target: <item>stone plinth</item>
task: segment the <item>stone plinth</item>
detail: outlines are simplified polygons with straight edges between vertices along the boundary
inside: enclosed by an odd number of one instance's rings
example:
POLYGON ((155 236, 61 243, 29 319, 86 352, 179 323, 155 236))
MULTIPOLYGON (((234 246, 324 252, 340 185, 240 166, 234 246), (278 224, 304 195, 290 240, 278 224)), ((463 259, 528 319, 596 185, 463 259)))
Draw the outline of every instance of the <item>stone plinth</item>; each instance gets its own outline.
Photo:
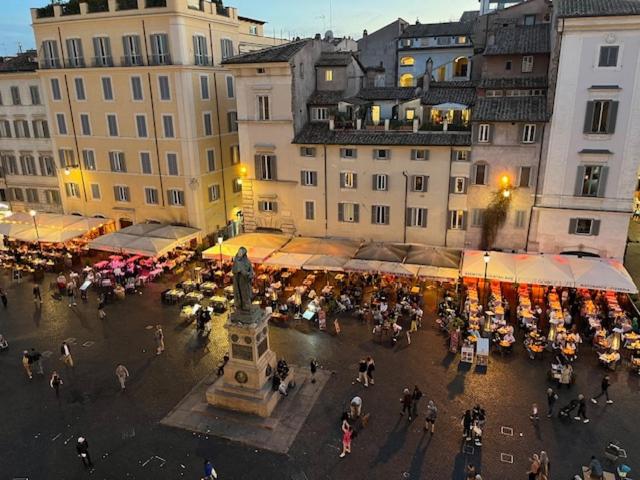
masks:
MULTIPOLYGON (((228 332, 230 348, 230 359, 224 369, 224 377, 206 390, 206 398, 208 403, 217 407, 268 417, 276 406, 280 398, 280 393, 272 390, 270 378, 275 371, 277 361, 275 352, 270 351, 268 325, 270 315, 260 308, 255 307, 250 313, 231 313, 225 327, 228 332)), ((290 372, 288 382, 294 372, 290 372)))

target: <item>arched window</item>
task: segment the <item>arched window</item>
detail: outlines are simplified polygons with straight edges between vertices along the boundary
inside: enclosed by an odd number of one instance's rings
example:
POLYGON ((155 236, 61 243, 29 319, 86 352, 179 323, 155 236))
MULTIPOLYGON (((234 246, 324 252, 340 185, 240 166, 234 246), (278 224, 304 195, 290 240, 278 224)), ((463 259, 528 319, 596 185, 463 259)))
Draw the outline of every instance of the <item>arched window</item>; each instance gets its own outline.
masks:
POLYGON ((454 77, 467 77, 468 75, 469 59, 465 57, 458 57, 454 62, 454 77))
POLYGON ((411 74, 406 73, 408 74, 402 74, 400 77, 400 82, 399 80, 400 87, 413 87, 414 85, 414 76, 411 74))
POLYGON ((409 56, 405 56, 400 59, 400 65, 403 66, 412 66, 415 64, 415 60, 414 58, 409 56))

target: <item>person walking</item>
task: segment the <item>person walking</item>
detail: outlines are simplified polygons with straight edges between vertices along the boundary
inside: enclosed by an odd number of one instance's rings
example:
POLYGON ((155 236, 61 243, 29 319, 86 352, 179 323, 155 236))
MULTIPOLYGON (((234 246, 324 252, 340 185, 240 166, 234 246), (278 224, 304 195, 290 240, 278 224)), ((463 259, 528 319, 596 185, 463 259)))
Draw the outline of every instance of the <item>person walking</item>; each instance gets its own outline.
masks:
POLYGON ((586 403, 585 398, 583 394, 579 394, 577 399, 579 403, 578 410, 576 416, 573 418, 576 420, 582 420, 584 424, 585 423, 589 423, 590 420, 588 418, 586 412, 586 403))
POLYGON ((421 398, 422 398, 423 394, 416 384, 415 386, 414 384, 414 389, 412 393, 412 413, 414 417, 418 417, 418 403, 421 398))
POLYGON ((104 295, 100 295, 98 303, 97 312, 98 317, 101 321, 102 320, 106 317, 106 313, 104 309, 105 305, 104 295))
POLYGON ((335 318, 333 324, 334 322, 334 326, 335 334, 338 335, 341 333, 341 328, 339 323, 338 318, 335 318))
POLYGON ((0 299, 2 302, 4 308, 7 308, 8 304, 8 299, 6 294, 4 290, 0 288, 0 299))
POLYGON ((157 347, 156 354, 159 355, 163 353, 165 348, 164 341, 164 336, 161 325, 157 324, 159 325, 156 325, 156 329, 154 335, 157 347))
POLYGON ((356 396, 354 397, 353 397, 350 403, 350 416, 352 420, 354 420, 360 417, 362 408, 362 401, 361 397, 357 396, 356 396))
POLYGON ((39 375, 44 375, 44 371, 42 361, 42 357, 41 353, 35 350, 35 348, 31 348, 30 356, 32 362, 32 366, 39 375))
POLYGON ((366 376, 368 380, 369 384, 373 385, 374 383, 374 376, 373 376, 375 369, 375 364, 374 359, 370 356, 368 357, 367 358, 367 367, 366 376))
POLYGON ((121 388, 121 390, 125 390, 125 385, 126 381, 130 375, 129 372, 126 367, 122 364, 118 364, 118 365, 115 371, 115 374, 120 384, 121 388))
POLYGON ((602 380, 601 385, 601 389, 600 393, 596 396, 591 398, 591 402, 598 404, 598 399, 604 395, 606 398, 606 404, 613 404, 614 402, 609 398, 608 390, 610 386, 610 379, 609 375, 605 375, 602 380))
POLYGON ((546 451, 541 451, 540 456, 540 468, 539 473, 538 480, 549 480, 550 470, 550 462, 546 451))
POLYGON ((42 300, 40 288, 38 284, 34 283, 32 291, 33 293, 33 297, 35 305, 42 304, 42 300))
POLYGON ((558 398, 557 394, 552 388, 548 388, 546 394, 547 392, 547 396, 548 412, 547 417, 552 417, 555 404, 558 398))
POLYGON ((61 345, 60 351, 61 355, 61 359, 66 366, 72 368, 74 367, 74 362, 71 354, 70 349, 66 341, 63 341, 61 345))
POLYGON ((84 437, 80 436, 77 441, 76 448, 77 453, 79 458, 80 457, 83 464, 87 469, 92 469, 93 465, 88 449, 88 443, 84 437))
POLYGON ((538 454, 533 454, 531 458, 528 460, 531 462, 530 465, 528 472, 527 470, 528 478, 530 480, 537 480, 539 474, 540 468, 540 460, 538 454))
POLYGON ((470 410, 466 410, 462 418, 463 433, 463 437, 465 438, 467 442, 471 440, 471 431, 473 424, 473 418, 470 410))
POLYGON ((60 399, 59 398, 59 391, 60 387, 63 383, 62 379, 60 377, 56 371, 53 371, 50 380, 50 387, 55 390, 56 398, 60 399))
POLYGON ((202 480, 209 480, 216 479, 218 478, 217 473, 214 468, 210 461, 206 458, 204 461, 204 476, 202 480))
POLYGON ((75 288, 76 288, 75 284, 73 280, 70 280, 67 286, 68 306, 70 307, 75 306, 77 305, 75 295, 75 288))
POLYGON ((311 384, 312 383, 316 383, 316 380, 315 375, 317 371, 318 365, 318 363, 315 358, 312 358, 310 362, 311 384))
POLYGON ((355 380, 355 382, 362 383, 363 383, 365 387, 368 387, 367 370, 367 363, 366 359, 362 358, 361 358, 359 362, 358 371, 358 376, 355 380))
POLYGON ((400 400, 402 404, 402 409, 399 415, 403 416, 406 411, 408 414, 408 420, 411 421, 412 419, 412 393, 408 388, 404 388, 402 397, 400 400))
POLYGON ((529 417, 533 422, 537 422, 539 419, 539 411, 537 403, 533 403, 532 406, 532 412, 530 416, 529 417))
POLYGON ((31 366, 31 362, 32 362, 28 351, 24 349, 22 360, 22 364, 25 371, 29 379, 32 379, 33 377, 31 366))
POLYGON ((343 446, 341 454, 338 456, 343 459, 347 453, 351 453, 351 442, 353 430, 352 429, 348 422, 342 422, 342 433, 343 431, 342 440, 342 446, 343 446))
POLYGON ((426 406, 425 422, 424 431, 429 431, 430 429, 430 433, 433 434, 438 412, 437 408, 433 400, 429 400, 427 407, 426 406))

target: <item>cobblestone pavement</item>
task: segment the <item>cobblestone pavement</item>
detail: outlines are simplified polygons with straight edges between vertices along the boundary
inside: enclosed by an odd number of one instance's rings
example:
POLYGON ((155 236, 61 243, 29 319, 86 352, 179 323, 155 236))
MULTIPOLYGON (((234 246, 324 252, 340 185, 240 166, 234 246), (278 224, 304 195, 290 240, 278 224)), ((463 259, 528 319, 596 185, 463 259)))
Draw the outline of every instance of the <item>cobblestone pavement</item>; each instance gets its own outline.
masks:
MULTIPOLYGON (((640 380, 624 367, 612 374, 614 406, 588 404, 589 424, 543 418, 534 426, 528 417, 532 402, 545 403, 546 378, 550 357, 530 362, 519 345, 507 358, 493 353, 486 374, 460 365, 459 358, 447 354, 443 339, 429 319, 408 346, 404 340, 394 348, 372 342, 369 328, 348 317, 341 319, 342 333, 337 337, 304 324, 271 327, 272 348, 291 363, 304 365, 315 355, 324 368, 334 372, 288 454, 281 455, 206 436, 160 426, 159 422, 201 378, 212 370, 226 348, 222 317, 216 317, 208 344, 196 340, 193 327, 180 324, 177 307, 162 306, 158 297, 166 284, 152 284, 142 294, 107 306, 107 319, 97 319, 95 296, 73 308, 47 294, 41 310, 33 307, 30 283, 15 284, 3 273, 0 282, 7 290, 10 305, 5 311, 0 306, 0 331, 10 341, 10 349, 0 354, 0 479, 28 478, 32 480, 90 478, 105 479, 200 479, 203 457, 211 459, 222 479, 460 479, 467 462, 480 466, 484 479, 496 480, 525 478, 528 455, 543 448, 549 451, 554 479, 569 479, 593 454, 602 455, 606 441, 619 438, 632 456, 629 464, 640 473, 639 432, 636 421, 640 380), (410 423, 399 415, 401 389, 418 384, 425 393, 421 407, 431 398, 440 406, 435 436, 422 434, 422 417, 410 423), (363 396, 364 410, 371 413, 371 424, 353 441, 353 454, 340 460, 339 416, 355 393, 363 396), (460 415, 478 401, 487 409, 488 421, 483 447, 467 454, 462 451, 460 415), (58 369, 64 381, 59 402, 45 377, 28 380, 21 367, 21 351, 32 346, 46 353, 45 372, 58 369), (359 357, 372 354, 376 361, 376 384, 367 389, 353 382, 359 357), (75 438, 81 434, 88 439, 96 470, 91 475, 84 471, 74 449, 75 438), (59 361, 59 345, 68 338, 77 367, 71 372, 59 361), (125 363, 132 376, 125 393, 120 393, 114 371, 117 363, 125 363), (162 324, 167 348, 164 355, 156 356, 151 325, 162 324), (500 462, 503 453, 513 457, 513 463, 500 462), (501 434, 501 426, 512 428, 513 435, 501 434)), ((562 390, 559 407, 581 392, 588 396, 597 391, 603 373, 589 346, 583 346, 576 366, 577 382, 570 391, 562 390)))

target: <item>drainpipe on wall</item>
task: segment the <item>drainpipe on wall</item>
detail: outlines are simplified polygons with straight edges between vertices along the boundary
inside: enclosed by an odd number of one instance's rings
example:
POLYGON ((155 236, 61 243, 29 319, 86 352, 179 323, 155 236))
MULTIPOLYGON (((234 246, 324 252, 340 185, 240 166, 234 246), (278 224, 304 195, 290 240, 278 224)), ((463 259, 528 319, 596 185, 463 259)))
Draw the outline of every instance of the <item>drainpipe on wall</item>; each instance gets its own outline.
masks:
POLYGON ((528 251, 532 222, 532 219, 534 208, 537 204, 538 197, 541 166, 543 150, 545 130, 546 124, 543 124, 542 128, 540 145, 539 150, 539 154, 535 187, 534 194, 534 200, 533 204, 530 209, 530 212, 527 230, 525 246, 525 251, 528 251))
POLYGON ((404 205, 404 218, 403 239, 403 243, 406 243, 407 231, 407 208, 408 192, 409 176, 408 176, 406 171, 401 172, 405 178, 405 182, 404 205))
POLYGON ((324 189, 325 223, 325 237, 329 236, 328 235, 328 199, 327 190, 328 186, 327 175, 327 145, 325 144, 323 145, 324 157, 324 189))
MULTIPOLYGON (((449 186, 447 184, 447 205, 445 217, 445 233, 444 246, 446 249, 448 245, 447 245, 449 225, 450 198, 449 186)), ((450 159, 449 166, 449 178, 448 182, 450 182, 452 170, 453 154, 453 149, 450 145, 450 150, 449 159, 450 159)), ((468 189, 468 184, 467 187, 468 189)))

